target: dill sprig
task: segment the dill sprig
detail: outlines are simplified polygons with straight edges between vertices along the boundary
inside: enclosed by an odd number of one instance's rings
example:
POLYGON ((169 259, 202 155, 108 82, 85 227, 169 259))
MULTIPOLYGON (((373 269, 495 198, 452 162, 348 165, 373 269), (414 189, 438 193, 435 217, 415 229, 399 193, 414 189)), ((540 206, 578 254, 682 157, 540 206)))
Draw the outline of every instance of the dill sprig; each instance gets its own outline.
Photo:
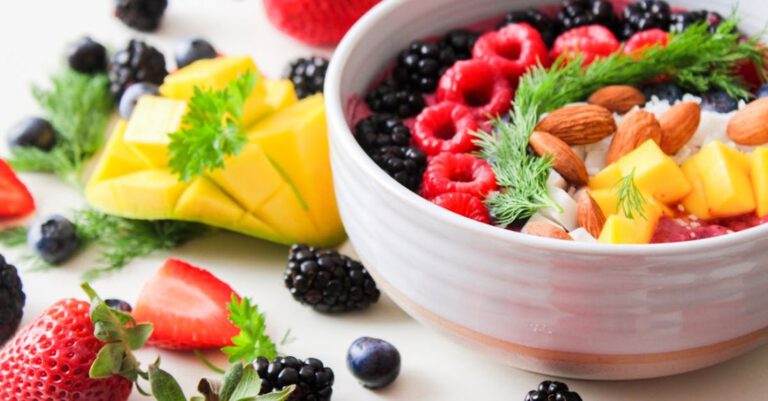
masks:
POLYGON ((734 71, 736 63, 743 60, 751 60, 764 75, 763 55, 756 37, 742 42, 737 29, 738 21, 732 17, 724 21, 714 33, 703 23, 694 24, 681 34, 672 35, 666 47, 654 46, 646 50, 640 58, 618 52, 610 56, 596 60, 584 68, 581 57, 566 63, 562 58, 555 61, 551 68, 537 67, 521 78, 514 101, 514 108, 508 121, 500 119, 494 121, 492 133, 478 133, 477 143, 481 148, 481 156, 487 158, 496 174, 501 191, 489 197, 487 201, 492 214, 500 225, 506 225, 531 216, 541 209, 549 207, 559 208, 551 198, 546 187, 546 182, 550 173, 551 161, 528 152, 529 138, 542 114, 584 99, 597 90, 608 85, 643 83, 661 75, 670 76, 686 89, 699 92, 715 88, 722 89, 733 97, 746 98, 752 96, 744 87, 744 82, 734 71))
POLYGON ((182 121, 182 128, 178 131, 170 134, 169 155, 169 166, 172 172, 179 175, 180 179, 185 182, 208 171, 224 167, 224 161, 227 156, 239 154, 247 142, 242 122, 242 117, 244 106, 258 80, 258 76, 249 70, 221 90, 205 90, 195 87, 193 95, 188 104, 188 110, 182 121))
POLYGON ((227 306, 230 313, 229 318, 234 325, 241 330, 239 334, 232 339, 233 345, 222 349, 223 352, 229 356, 229 363, 241 362, 248 364, 252 363, 259 357, 264 357, 271 360, 277 357, 277 351, 275 343, 272 340, 265 332, 266 328, 266 318, 264 314, 259 312, 258 306, 247 297, 240 300, 234 293, 231 301, 227 306))
POLYGON ((70 69, 66 69, 52 77, 50 88, 32 86, 32 94, 57 132, 56 143, 53 149, 47 152, 36 148, 15 148, 9 161, 16 171, 50 172, 54 173, 70 184, 80 188, 80 178, 86 163, 102 146, 107 126, 113 110, 114 102, 108 90, 109 80, 106 74, 87 75, 76 72, 70 69))
POLYGON ((14 227, 0 230, 0 245, 7 246, 5 247, 14 248, 26 244, 28 230, 24 227, 14 227))
POLYGON ((636 185, 635 176, 635 170, 634 167, 630 174, 626 175, 614 185, 614 189, 617 189, 617 209, 621 211, 626 218, 634 220, 636 215, 641 217, 643 220, 647 220, 644 208, 648 201, 636 185))

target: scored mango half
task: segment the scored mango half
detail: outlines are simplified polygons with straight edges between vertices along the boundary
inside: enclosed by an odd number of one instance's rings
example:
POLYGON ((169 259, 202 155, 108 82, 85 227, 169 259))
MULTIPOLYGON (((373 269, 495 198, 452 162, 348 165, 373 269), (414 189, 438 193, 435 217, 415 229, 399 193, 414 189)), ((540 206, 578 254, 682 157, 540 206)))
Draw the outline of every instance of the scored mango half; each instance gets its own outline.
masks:
POLYGON ((129 121, 118 122, 86 188, 86 198, 93 207, 106 213, 128 218, 152 220, 171 219, 197 222, 284 244, 306 243, 318 246, 334 246, 344 240, 345 234, 337 208, 331 174, 323 95, 316 95, 297 102, 293 86, 288 80, 271 81, 260 79, 257 85, 263 91, 256 91, 249 100, 245 111, 253 121, 246 129, 248 143, 238 155, 226 158, 224 167, 183 183, 168 167, 168 134, 178 129, 192 87, 204 81, 218 88, 256 65, 241 58, 219 58, 193 64, 169 76, 161 90, 166 97, 145 97, 140 100, 129 121))

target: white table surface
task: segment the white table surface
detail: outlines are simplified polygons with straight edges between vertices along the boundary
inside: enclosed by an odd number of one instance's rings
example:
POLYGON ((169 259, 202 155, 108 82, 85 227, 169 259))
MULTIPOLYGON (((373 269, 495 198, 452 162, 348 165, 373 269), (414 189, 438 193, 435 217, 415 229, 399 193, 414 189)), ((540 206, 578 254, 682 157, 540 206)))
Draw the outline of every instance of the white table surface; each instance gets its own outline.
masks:
MULTIPOLYGON (((351 401, 376 400, 462 401, 473 400, 522 400, 526 392, 546 377, 502 366, 464 349, 411 319, 386 298, 367 312, 334 317, 318 314, 294 302, 281 282, 287 248, 232 234, 223 233, 195 242, 168 253, 162 252, 132 263, 121 272, 94 283, 101 296, 121 298, 133 303, 144 283, 168 256, 174 256, 211 270, 243 295, 251 296, 267 312, 269 332, 277 338, 290 328, 296 341, 279 348, 282 352, 300 357, 318 357, 334 368, 337 378, 333 399, 351 401), (384 390, 371 392, 358 385, 345 367, 346 349, 353 340, 364 335, 387 339, 398 347, 403 357, 402 375, 394 385, 384 390)), ((16 120, 39 111, 27 88, 32 81, 44 83, 48 74, 59 66, 65 44, 87 33, 113 48, 120 48, 130 37, 145 37, 170 57, 174 42, 185 36, 200 35, 212 41, 220 51, 230 54, 251 54, 269 77, 279 75, 287 61, 300 55, 330 51, 303 47, 275 31, 265 19, 260 0, 172 0, 160 31, 151 35, 139 35, 111 17, 113 0, 25 0, 2 3, 0 11, 0 137, 16 120)), ((715 400, 766 400, 768 396, 768 348, 761 349, 714 368, 675 377, 648 381, 604 383, 569 381, 586 401, 715 400)), ((86 252, 56 271, 43 273, 22 272, 22 278, 28 298, 24 320, 25 324, 55 301, 67 297, 84 298, 78 287, 80 274, 96 263, 95 254, 86 252)), ((23 178, 36 197, 40 214, 65 213, 84 205, 80 194, 50 176, 25 174, 23 178)), ((176 376, 190 395, 200 377, 213 375, 189 354, 165 352, 150 348, 140 352, 141 360, 148 363, 159 353, 162 357, 164 367, 176 376)), ((0 248, 12 262, 20 253, 0 248)), ((209 355, 222 364, 224 359, 214 352, 209 355)), ((5 154, 5 139, 0 140, 0 154, 5 154)), ((146 399, 134 392, 132 400, 146 399)))

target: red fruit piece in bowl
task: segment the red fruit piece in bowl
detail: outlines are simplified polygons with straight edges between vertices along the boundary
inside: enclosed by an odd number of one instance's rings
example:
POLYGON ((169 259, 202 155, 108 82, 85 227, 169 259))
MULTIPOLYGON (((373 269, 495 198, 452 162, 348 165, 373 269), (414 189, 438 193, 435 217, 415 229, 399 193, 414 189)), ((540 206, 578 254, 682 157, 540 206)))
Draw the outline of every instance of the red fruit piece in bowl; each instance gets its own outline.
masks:
POLYGON ((458 62, 452 67, 446 71, 440 80, 437 92, 437 102, 452 102, 461 104, 473 109, 476 116, 480 117, 497 116, 505 113, 510 110, 513 93, 513 89, 507 80, 496 67, 484 60, 468 60, 458 62))
POLYGON ((458 214, 483 223, 490 223, 490 216, 487 208, 480 198, 466 193, 450 192, 435 197, 432 201, 434 204, 458 214))
POLYGON ((623 52, 626 54, 633 54, 640 55, 649 48, 653 46, 658 45, 662 47, 666 46, 669 40, 669 34, 659 29, 652 29, 635 33, 626 43, 623 52))
POLYGON ((231 344, 231 339, 240 332, 230 321, 227 306, 235 293, 233 289, 207 271, 175 259, 169 259, 165 264, 145 286, 136 304, 133 315, 138 323, 153 323, 154 329, 149 344, 162 348, 179 350, 217 348, 223 347, 231 344))
POLYGON ((35 203, 32 196, 24 184, 18 178, 12 169, 4 160, 0 160, 0 219, 23 217, 32 213, 35 209, 35 203))
POLYGON ((466 153, 474 151, 478 147, 472 142, 475 138, 473 133, 479 131, 479 125, 472 110, 460 104, 449 102, 443 102, 422 111, 417 118, 414 126, 413 139, 417 146, 429 156, 434 156, 442 152, 457 153, 466 153))
POLYGON ((538 31, 527 23, 509 25, 498 31, 492 31, 480 37, 473 48, 473 58, 485 60, 497 68, 508 80, 512 86, 516 86, 519 78, 532 68, 540 64, 546 67, 549 63, 549 56, 547 47, 538 31))
POLYGON ((469 194, 483 199, 490 193, 498 189, 496 178, 491 166, 485 161, 468 154, 441 153, 430 160, 426 169, 422 186, 422 195, 429 200, 446 193, 456 192, 469 194))
POLYGON ((595 59, 608 56, 618 50, 620 46, 619 42, 611 31, 605 27, 598 25, 589 25, 572 29, 560 35, 556 40, 551 51, 551 58, 554 60, 562 55, 567 60, 571 60, 580 54, 584 59, 584 66, 592 63, 595 59))

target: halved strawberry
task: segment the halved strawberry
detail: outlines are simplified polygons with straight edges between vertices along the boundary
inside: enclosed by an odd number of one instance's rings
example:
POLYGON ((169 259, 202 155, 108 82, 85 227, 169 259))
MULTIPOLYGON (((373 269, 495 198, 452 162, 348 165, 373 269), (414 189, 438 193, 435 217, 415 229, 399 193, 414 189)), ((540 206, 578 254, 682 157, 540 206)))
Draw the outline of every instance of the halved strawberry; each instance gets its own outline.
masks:
POLYGON ((162 348, 179 350, 217 348, 223 347, 231 344, 231 339, 240 332, 230 321, 227 304, 235 293, 233 289, 207 271, 176 259, 170 259, 145 286, 137 302, 133 315, 136 321, 140 323, 148 322, 155 326, 149 344, 162 348))
POLYGON ((33 197, 26 187, 18 178, 12 169, 4 160, 0 159, 0 219, 23 217, 32 213, 35 209, 35 203, 33 197))

